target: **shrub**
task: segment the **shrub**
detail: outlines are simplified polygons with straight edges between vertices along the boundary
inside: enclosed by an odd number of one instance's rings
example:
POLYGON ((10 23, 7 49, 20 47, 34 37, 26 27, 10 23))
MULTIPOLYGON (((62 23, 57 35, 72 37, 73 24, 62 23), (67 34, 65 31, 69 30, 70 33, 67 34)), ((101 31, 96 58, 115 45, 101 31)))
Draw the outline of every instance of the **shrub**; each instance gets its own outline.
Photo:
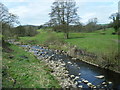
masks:
POLYGON ((107 34, 105 32, 101 32, 102 36, 103 35, 107 34))
POLYGON ((64 44, 64 40, 58 36, 53 33, 50 33, 48 37, 47 35, 47 38, 45 42, 45 45, 50 45, 48 44, 55 45, 59 45, 64 44))

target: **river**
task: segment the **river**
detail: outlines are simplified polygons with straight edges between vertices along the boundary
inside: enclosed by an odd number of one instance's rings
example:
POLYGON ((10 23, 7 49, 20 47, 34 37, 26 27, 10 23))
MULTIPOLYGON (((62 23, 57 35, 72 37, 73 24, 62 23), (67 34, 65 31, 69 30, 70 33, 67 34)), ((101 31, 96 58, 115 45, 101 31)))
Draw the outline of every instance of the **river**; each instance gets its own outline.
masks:
MULTIPOLYGON (((34 56, 35 55, 37 56, 42 58, 43 57, 47 57, 52 56, 52 60, 58 61, 56 60, 63 60, 61 61, 65 62, 66 65, 65 66, 69 72, 70 75, 74 75, 76 78, 76 76, 79 77, 76 81, 77 82, 82 82, 77 84, 78 85, 82 85, 84 89, 85 88, 88 88, 88 85, 84 82, 82 81, 86 80, 93 84, 94 85, 98 88, 106 88, 106 89, 110 88, 114 88, 120 90, 120 74, 116 73, 112 71, 103 69, 92 65, 86 63, 82 61, 77 59, 78 60, 73 60, 72 58, 68 56, 63 54, 59 54, 57 53, 53 50, 46 49, 42 47, 38 46, 31 46, 29 51, 32 52, 34 52, 34 56), (96 78, 96 76, 100 76, 101 75, 105 77, 103 78, 96 78), (38 51, 38 50, 42 50, 43 51, 38 51), (39 53, 39 56, 38 55, 39 53)), ((29 45, 19 45, 22 47, 29 47, 29 45)))

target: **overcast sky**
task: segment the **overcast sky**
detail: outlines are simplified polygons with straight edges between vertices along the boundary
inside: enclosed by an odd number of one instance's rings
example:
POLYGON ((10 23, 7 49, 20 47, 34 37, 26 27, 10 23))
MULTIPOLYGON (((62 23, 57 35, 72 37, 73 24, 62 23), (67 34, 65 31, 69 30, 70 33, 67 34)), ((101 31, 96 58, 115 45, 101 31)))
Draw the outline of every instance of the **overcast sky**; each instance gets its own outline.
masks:
MULTIPOLYGON (((48 19, 50 19, 48 14, 49 14, 51 10, 51 6, 54 1, 55 0, 0 0, 0 2, 2 2, 7 8, 8 6, 8 8, 10 12, 19 16, 19 20, 23 26, 24 24, 39 25, 44 24, 46 22, 50 20, 48 19)), ((118 1, 120 0, 75 0, 77 4, 78 10, 78 15, 82 18, 79 20, 83 23, 87 23, 88 19, 93 18, 98 18, 98 23, 101 24, 109 23, 110 21, 109 16, 113 13, 117 12, 118 10, 118 1)))

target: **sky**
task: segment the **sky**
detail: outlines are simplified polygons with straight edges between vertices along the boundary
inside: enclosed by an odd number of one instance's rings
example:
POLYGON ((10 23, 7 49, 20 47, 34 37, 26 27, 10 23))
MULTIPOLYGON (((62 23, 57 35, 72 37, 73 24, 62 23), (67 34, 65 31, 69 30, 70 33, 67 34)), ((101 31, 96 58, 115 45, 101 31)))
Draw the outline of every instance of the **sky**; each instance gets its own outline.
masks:
MULTIPOLYGON (((19 20, 22 26, 23 25, 41 25, 49 21, 50 20, 49 13, 51 12, 51 8, 52 4, 55 0, 0 0, 0 2, 4 4, 9 10, 9 12, 10 12, 17 15, 18 17, 19 15, 19 20)), ((110 21, 109 17, 112 13, 116 13, 118 10, 118 1, 120 0, 75 0, 76 2, 76 6, 78 7, 78 11, 77 12, 81 19, 80 18, 80 22, 85 24, 87 23, 89 19, 94 18, 98 18, 98 23, 101 24, 105 24, 110 22, 111 20, 110 21)))

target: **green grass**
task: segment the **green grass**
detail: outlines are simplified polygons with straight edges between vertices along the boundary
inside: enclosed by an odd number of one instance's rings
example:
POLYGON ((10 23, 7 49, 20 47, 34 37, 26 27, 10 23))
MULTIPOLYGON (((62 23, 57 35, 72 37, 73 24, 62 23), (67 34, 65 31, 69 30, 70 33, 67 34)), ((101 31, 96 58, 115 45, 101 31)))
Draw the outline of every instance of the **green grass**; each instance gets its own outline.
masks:
MULTIPOLYGON (((92 52, 100 54, 101 53, 105 53, 112 52, 113 49, 117 51, 118 49, 118 42, 117 44, 118 36, 116 35, 112 35, 112 31, 113 32, 115 31, 111 28, 106 29, 105 32, 104 30, 100 30, 90 33, 70 33, 69 35, 70 39, 64 40, 64 41, 73 45, 75 45, 80 48, 87 50, 88 52, 92 52), (104 32, 105 34, 106 35, 100 34, 104 32)), ((37 35, 33 37, 21 37, 20 39, 22 40, 19 40, 25 43, 29 43, 28 42, 33 40, 34 41, 30 44, 44 44, 44 42, 48 39, 50 34, 55 34, 58 38, 62 38, 63 40, 64 34, 62 33, 48 32, 44 30, 38 30, 40 33, 37 35)))
MULTIPOLYGON (((102 35, 101 36, 100 31, 92 33, 86 33, 82 34, 80 33, 75 33, 71 35, 70 33, 70 37, 73 37, 73 38, 69 39, 66 40, 66 42, 68 42, 72 44, 72 45, 76 45, 80 48, 82 48, 88 51, 88 52, 101 53, 105 53, 112 52, 112 51, 114 48, 117 52, 118 48, 118 42, 117 44, 118 36, 116 35, 112 35, 109 33, 105 34, 107 35, 102 35), (74 38, 74 37, 77 37, 79 38, 74 38)), ((106 30, 105 32, 107 32, 106 30)))
POLYGON ((51 69, 46 65, 45 64, 45 63, 40 60, 37 60, 31 53, 27 52, 26 52, 20 47, 14 45, 10 45, 9 48, 13 50, 13 51, 9 53, 3 52, 3 63, 2 68, 3 66, 3 72, 2 83, 3 87, 8 88, 50 88, 54 87, 59 88, 60 86, 57 80, 55 80, 55 79, 50 73, 51 69), (15 56, 11 59, 7 56, 11 56, 11 55, 15 56), (24 56, 29 58, 24 58, 20 56, 24 56))

